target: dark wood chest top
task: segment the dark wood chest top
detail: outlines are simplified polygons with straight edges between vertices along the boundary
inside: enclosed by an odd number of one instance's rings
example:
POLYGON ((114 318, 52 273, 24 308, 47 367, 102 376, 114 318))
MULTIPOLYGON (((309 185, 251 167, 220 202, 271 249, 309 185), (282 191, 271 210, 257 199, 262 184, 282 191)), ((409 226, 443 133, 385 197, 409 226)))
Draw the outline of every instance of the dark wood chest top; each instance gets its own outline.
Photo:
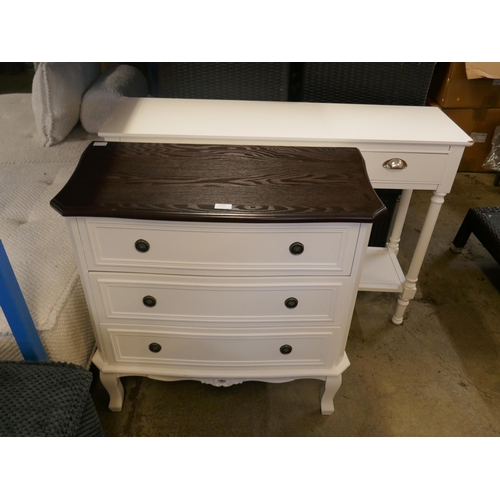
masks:
POLYGON ((370 185, 362 156, 357 148, 347 148, 211 145, 93 142, 85 150, 74 173, 66 185, 51 202, 51 206, 63 216, 117 217, 135 219, 228 222, 372 222, 387 211, 370 185))

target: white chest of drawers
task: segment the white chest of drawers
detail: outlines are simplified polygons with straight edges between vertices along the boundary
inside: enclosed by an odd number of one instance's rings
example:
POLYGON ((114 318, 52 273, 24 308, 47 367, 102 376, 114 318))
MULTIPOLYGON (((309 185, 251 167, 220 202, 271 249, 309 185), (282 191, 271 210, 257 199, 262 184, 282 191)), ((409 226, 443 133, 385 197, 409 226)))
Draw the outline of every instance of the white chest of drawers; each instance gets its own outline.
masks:
POLYGON ((341 374, 349 364, 345 348, 372 221, 385 210, 370 186, 361 155, 355 148, 292 148, 232 146, 201 146, 112 143, 105 146, 90 145, 66 187, 51 201, 54 208, 67 218, 89 307, 94 324, 98 346, 94 361, 101 372, 101 379, 110 395, 110 409, 119 411, 123 403, 122 376, 140 375, 166 381, 190 379, 225 387, 248 380, 283 382, 301 378, 316 378, 326 381, 321 403, 322 414, 333 413, 333 397, 341 382, 341 374))

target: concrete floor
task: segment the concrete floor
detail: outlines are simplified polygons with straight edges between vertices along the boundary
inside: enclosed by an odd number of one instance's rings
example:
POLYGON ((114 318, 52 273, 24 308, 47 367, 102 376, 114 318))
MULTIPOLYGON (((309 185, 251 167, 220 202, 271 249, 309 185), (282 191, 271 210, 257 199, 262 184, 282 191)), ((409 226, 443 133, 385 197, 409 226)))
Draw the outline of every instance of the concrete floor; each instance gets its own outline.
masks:
MULTIPOLYGON (((346 350, 352 364, 344 373, 342 385, 335 398, 335 412, 330 416, 321 416, 319 406, 322 383, 316 380, 302 380, 281 384, 249 382, 227 388, 219 388, 193 381, 162 382, 140 377, 123 378, 126 395, 123 411, 115 414, 107 409, 108 397, 100 382, 94 387, 93 396, 106 436, 445 436, 500 436, 500 268, 473 235, 461 255, 449 252, 449 246, 469 207, 499 205, 500 188, 493 186, 494 174, 459 173, 452 191, 446 199, 419 279, 417 296, 408 308, 403 325, 397 326, 390 321, 396 301, 395 294, 359 293, 346 350)), ((415 192, 401 242, 400 261, 406 271, 431 195, 427 192, 415 192)))

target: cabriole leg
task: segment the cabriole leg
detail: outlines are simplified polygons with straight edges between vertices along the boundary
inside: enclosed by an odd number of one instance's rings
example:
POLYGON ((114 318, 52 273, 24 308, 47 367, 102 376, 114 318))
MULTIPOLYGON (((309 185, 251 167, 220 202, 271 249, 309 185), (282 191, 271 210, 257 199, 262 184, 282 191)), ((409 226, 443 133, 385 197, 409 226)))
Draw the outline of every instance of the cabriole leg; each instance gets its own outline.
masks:
POLYGON ((321 413, 324 415, 329 415, 334 412, 334 408, 333 399, 335 395, 340 387, 342 380, 342 374, 337 376, 333 376, 327 377, 325 382, 324 391, 321 400, 321 413))
POLYGON ((122 410, 124 397, 124 391, 123 386, 118 375, 114 374, 107 374, 100 372, 100 380, 103 385, 110 396, 109 409, 117 412, 122 410))

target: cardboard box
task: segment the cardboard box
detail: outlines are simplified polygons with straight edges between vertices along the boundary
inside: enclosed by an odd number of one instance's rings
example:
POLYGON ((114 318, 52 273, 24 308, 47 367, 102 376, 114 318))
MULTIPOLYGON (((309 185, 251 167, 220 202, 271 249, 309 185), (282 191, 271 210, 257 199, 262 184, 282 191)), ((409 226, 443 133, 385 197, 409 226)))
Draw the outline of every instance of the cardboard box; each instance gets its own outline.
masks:
POLYGON ((491 79, 487 78, 471 79, 467 79, 466 67, 464 62, 454 62, 452 63, 437 63, 435 69, 429 90, 428 97, 444 109, 453 108, 468 109, 481 108, 500 108, 500 79, 491 79))
POLYGON ((467 77, 469 79, 485 78, 496 79, 500 79, 500 63, 496 62, 466 62, 465 65, 467 77))
POLYGON ((459 171, 466 172, 480 172, 485 173, 493 171, 481 167, 484 161, 490 152, 492 147, 492 139, 495 128, 500 125, 500 108, 480 108, 476 109, 442 109, 444 113, 448 116, 474 140, 473 146, 465 148, 461 163, 460 162, 459 171))

